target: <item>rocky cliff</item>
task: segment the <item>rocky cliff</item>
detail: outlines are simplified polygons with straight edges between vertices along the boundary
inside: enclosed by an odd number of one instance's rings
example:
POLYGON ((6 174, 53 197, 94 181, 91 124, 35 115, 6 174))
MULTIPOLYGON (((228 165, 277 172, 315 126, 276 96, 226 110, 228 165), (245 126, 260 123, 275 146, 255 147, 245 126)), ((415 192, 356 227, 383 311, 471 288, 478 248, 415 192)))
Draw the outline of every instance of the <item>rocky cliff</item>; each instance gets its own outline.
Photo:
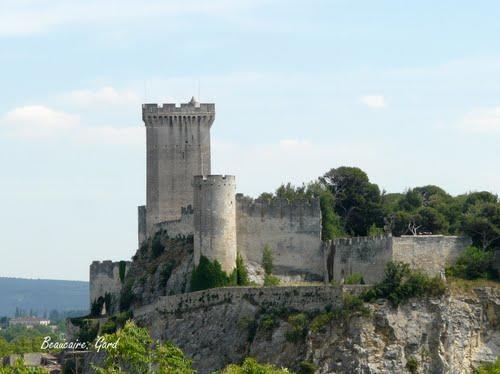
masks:
MULTIPOLYGON (((208 373, 229 363, 241 361, 244 357, 251 356, 262 362, 267 362, 297 370, 302 366, 316 367, 318 373, 385 373, 389 372, 432 373, 471 373, 478 364, 496 359, 500 351, 500 289, 482 286, 469 292, 454 292, 440 298, 414 300, 395 308, 383 300, 339 313, 340 309, 332 304, 324 305, 324 309, 312 311, 304 302, 304 309, 293 302, 294 308, 285 308, 281 305, 260 303, 258 298, 241 296, 236 298, 225 297, 217 303, 210 290, 196 296, 201 299, 199 303, 179 298, 179 307, 169 306, 168 310, 159 306, 136 316, 139 323, 148 327, 155 338, 171 340, 178 345, 194 360, 196 368, 202 373, 208 373)), ((300 295, 285 291, 281 293, 284 306, 287 298, 306 297, 315 297, 302 290, 300 295)))

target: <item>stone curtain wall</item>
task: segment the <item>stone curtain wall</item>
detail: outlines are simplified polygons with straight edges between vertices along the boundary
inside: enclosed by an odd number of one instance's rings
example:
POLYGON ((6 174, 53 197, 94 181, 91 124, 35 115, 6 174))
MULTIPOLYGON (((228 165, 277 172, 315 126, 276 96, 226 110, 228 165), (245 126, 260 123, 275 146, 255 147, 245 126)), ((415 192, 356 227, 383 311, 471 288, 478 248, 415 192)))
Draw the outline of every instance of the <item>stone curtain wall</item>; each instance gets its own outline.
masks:
POLYGON ((446 266, 453 264, 464 249, 471 244, 471 240, 466 237, 435 235, 421 236, 383 237, 363 237, 336 239, 324 244, 325 263, 330 278, 340 283, 351 274, 357 273, 362 275, 366 283, 376 283, 383 279, 385 266, 390 261, 407 262, 412 268, 421 270, 432 276, 438 275, 445 270, 446 266))
POLYGON ((366 283, 375 283, 382 279, 387 262, 392 261, 392 237, 362 237, 335 239, 325 244, 327 249, 324 254, 333 258, 333 264, 329 260, 329 273, 333 275, 333 279, 338 282, 341 282, 351 274, 357 273, 362 275, 366 283))
POLYGON ((402 262, 409 263, 411 267, 420 269, 432 276, 438 275, 444 271, 445 267, 454 263, 462 251, 467 247, 472 244, 470 238, 453 236, 433 235, 409 236, 394 237, 392 250, 393 254, 393 260, 402 262))
MULTIPOLYGON (((112 295, 116 301, 118 298, 122 288, 122 282, 120 278, 120 262, 104 261, 93 261, 90 267, 90 276, 89 280, 90 292, 90 305, 100 297, 104 297, 107 292, 112 295)), ((129 268, 131 263, 131 262, 125 261, 125 275, 129 268)))
POLYGON ((181 218, 177 220, 167 221, 161 222, 154 225, 153 228, 152 233, 155 233, 159 231, 164 230, 167 232, 169 237, 173 238, 179 236, 186 236, 193 235, 194 231, 194 220, 193 211, 190 207, 182 209, 181 218))
POLYGON ((267 309, 288 309, 311 312, 316 311, 324 311, 327 306, 332 307, 341 306, 343 288, 339 286, 295 286, 293 287, 226 287, 169 296, 163 296, 153 303, 134 310, 134 318, 141 320, 150 318, 152 313, 169 314, 176 314, 201 310, 220 305, 227 304, 239 305, 245 302, 267 309))
POLYGON ((299 276, 303 278, 314 280, 323 280, 324 266, 321 244, 321 214, 319 200, 290 202, 286 199, 256 200, 237 194, 236 199, 237 241, 237 247, 244 260, 261 264, 263 251, 266 244, 271 248, 274 258, 275 274, 289 276, 299 276))

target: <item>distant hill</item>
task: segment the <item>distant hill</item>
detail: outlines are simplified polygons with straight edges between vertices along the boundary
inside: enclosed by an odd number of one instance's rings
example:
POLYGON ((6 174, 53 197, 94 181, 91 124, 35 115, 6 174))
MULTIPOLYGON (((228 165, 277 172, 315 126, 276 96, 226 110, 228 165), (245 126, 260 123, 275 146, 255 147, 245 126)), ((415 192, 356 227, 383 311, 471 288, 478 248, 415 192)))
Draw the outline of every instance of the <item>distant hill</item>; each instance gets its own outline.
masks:
POLYGON ((37 311, 39 316, 43 315, 44 311, 48 313, 52 310, 64 311, 73 310, 88 310, 89 306, 89 286, 88 282, 78 281, 52 280, 9 278, 0 277, 0 316, 13 316, 17 308, 21 308, 26 311, 37 311))

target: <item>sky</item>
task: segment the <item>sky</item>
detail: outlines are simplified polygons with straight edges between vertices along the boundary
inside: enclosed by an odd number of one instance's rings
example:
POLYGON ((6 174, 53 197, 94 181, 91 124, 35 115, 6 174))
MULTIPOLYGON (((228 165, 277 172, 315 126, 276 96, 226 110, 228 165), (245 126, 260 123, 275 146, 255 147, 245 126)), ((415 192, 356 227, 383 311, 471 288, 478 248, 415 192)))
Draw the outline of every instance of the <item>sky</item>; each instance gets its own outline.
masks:
POLYGON ((307 0, 237 0, 101 1, 95 0, 0 0, 0 193, 2 204, 0 219, 0 276, 86 280, 91 261, 130 259, 137 249, 137 206, 145 203, 145 130, 141 118, 141 102, 188 102, 193 95, 202 102, 215 102, 217 114, 212 130, 212 174, 236 174, 238 191, 255 197, 262 191, 273 191, 283 182, 298 184, 311 181, 335 166, 357 166, 366 171, 372 181, 388 192, 401 192, 410 187, 435 184, 454 194, 483 190, 500 193, 500 2, 493 1, 307 0))

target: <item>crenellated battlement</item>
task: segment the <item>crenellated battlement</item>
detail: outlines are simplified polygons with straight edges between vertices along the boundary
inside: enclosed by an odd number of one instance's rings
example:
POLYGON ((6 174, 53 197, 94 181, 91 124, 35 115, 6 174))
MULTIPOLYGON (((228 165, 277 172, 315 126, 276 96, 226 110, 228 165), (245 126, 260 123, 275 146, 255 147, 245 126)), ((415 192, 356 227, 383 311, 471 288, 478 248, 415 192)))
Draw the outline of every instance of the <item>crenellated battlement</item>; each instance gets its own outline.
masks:
POLYGON ((235 176, 231 175, 195 175, 193 179, 193 186, 210 185, 235 185, 236 181, 235 176))
POLYGON ((324 243, 338 245, 353 245, 371 243, 377 244, 375 243, 385 242, 393 237, 391 235, 382 235, 378 236, 354 237, 336 238, 324 243))
POLYGON ((243 212, 251 216, 258 215, 264 215, 275 217, 289 215, 320 216, 320 202, 318 198, 295 200, 291 201, 283 198, 263 199, 253 199, 242 194, 237 194, 236 197, 237 207, 238 211, 243 212))
POLYGON ((193 97, 189 103, 183 103, 179 105, 174 103, 165 103, 161 105, 154 103, 142 104, 142 117, 146 124, 160 121, 165 117, 169 118, 174 117, 186 118, 191 116, 195 117, 202 116, 207 116, 207 119, 213 120, 215 116, 215 104, 211 103, 197 103, 193 97))

